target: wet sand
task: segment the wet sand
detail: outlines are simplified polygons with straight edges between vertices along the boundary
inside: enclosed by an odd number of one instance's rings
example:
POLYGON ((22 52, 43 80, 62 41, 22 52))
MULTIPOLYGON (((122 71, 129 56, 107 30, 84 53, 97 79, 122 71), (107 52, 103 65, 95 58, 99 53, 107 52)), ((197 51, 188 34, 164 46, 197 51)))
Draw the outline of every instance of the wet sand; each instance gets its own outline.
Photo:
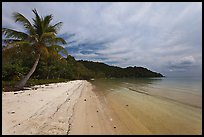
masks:
POLYGON ((98 92, 92 84, 83 80, 77 80, 64 83, 59 83, 37 86, 36 90, 32 89, 18 92, 2 93, 2 122, 2 134, 26 134, 51 135, 60 134, 64 135, 75 134, 133 134, 202 134, 202 124, 201 109, 174 102, 156 98, 139 93, 131 92, 118 91, 119 94, 111 92, 105 95, 104 92, 98 92))
MULTIPOLYGON (((101 99, 101 102, 107 102, 101 104, 110 104, 106 106, 106 107, 110 115, 114 116, 113 120, 117 126, 118 130, 117 133, 122 134, 144 134, 163 135, 161 134, 168 135, 189 135, 187 134, 193 135, 202 134, 202 108, 190 106, 185 104, 164 98, 160 98, 137 92, 132 91, 127 88, 125 88, 114 92, 106 93, 106 95, 100 95, 101 99)), ((99 91, 98 94, 102 94, 104 93, 99 91)))

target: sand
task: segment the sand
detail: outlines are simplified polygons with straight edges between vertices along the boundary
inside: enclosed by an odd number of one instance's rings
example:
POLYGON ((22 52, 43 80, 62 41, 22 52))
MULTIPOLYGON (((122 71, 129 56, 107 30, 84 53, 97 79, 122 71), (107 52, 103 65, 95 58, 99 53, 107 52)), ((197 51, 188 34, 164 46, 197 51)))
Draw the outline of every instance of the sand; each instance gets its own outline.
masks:
POLYGON ((60 134, 64 135, 73 134, 114 134, 114 128, 111 121, 108 117, 98 99, 96 95, 92 90, 92 86, 89 82, 81 80, 77 80, 64 83, 49 84, 48 86, 43 85, 39 86, 38 85, 36 90, 32 89, 23 91, 15 92, 3 92, 2 103, 2 122, 2 134, 35 134, 42 135, 46 134, 51 135, 60 134))
POLYGON ((136 134, 202 134, 201 119, 201 109, 195 108, 181 104, 177 104, 160 100, 141 94, 132 94, 131 96, 138 99, 133 101, 126 95, 127 91, 122 94, 115 94, 111 92, 106 95, 102 94, 105 92, 98 92, 90 82, 83 80, 76 80, 67 82, 36 86, 31 89, 17 92, 2 92, 2 134, 18 134, 23 135, 27 134, 36 135, 54 135, 59 134, 63 135, 78 134, 93 135, 98 134, 107 135, 136 134), (183 115, 185 113, 188 115, 183 115))
POLYGON ((161 135, 202 135, 202 109, 198 107, 193 107, 193 106, 170 100, 163 98, 157 98, 157 97, 139 93, 125 89, 120 90, 116 92, 111 92, 105 95, 101 95, 100 97, 104 97, 101 100, 107 103, 101 103, 104 104, 110 104, 105 108, 108 108, 109 114, 113 116, 115 123, 120 130, 116 134, 136 134, 136 135, 140 134, 161 135))

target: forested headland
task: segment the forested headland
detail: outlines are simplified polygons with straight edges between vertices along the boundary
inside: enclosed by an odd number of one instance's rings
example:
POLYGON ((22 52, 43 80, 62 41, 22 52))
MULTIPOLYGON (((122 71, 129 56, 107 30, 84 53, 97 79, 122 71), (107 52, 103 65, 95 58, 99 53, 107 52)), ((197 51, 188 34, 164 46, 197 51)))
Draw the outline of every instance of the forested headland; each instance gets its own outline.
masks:
POLYGON ((33 9, 34 18, 32 18, 33 23, 29 21, 23 14, 16 12, 13 13, 13 17, 14 21, 20 23, 24 27, 25 31, 21 31, 15 30, 8 28, 2 28, 2 34, 3 38, 2 43, 2 79, 3 87, 9 87, 8 91, 9 90, 20 90, 24 88, 24 86, 28 86, 37 84, 41 84, 53 82, 59 82, 69 80, 81 79, 104 78, 109 78, 140 77, 163 77, 160 73, 153 72, 145 68, 141 67, 132 67, 122 68, 114 66, 110 66, 103 63, 88 61, 76 61, 75 58, 68 54, 67 50, 62 46, 68 43, 65 40, 57 35, 62 25, 62 21, 54 24, 52 22, 53 18, 52 14, 44 16, 45 17, 39 15, 36 9, 33 9))
MULTIPOLYGON (((140 67, 132 67, 122 68, 114 66, 110 66, 106 64, 98 62, 86 61, 81 60, 76 62, 75 58, 70 55, 64 57, 56 52, 51 52, 48 54, 42 54, 38 65, 36 70, 28 81, 27 85, 39 84, 48 82, 56 82, 68 80, 83 79, 88 80, 92 78, 125 78, 129 77, 133 78, 142 77, 162 77, 163 75, 159 73, 153 72, 146 68, 140 67)), ((30 69, 35 61, 35 52, 33 52, 33 47, 29 46, 18 46, 20 47, 4 48, 2 50, 2 77, 3 85, 11 85, 20 80, 23 76, 27 74, 30 69)))

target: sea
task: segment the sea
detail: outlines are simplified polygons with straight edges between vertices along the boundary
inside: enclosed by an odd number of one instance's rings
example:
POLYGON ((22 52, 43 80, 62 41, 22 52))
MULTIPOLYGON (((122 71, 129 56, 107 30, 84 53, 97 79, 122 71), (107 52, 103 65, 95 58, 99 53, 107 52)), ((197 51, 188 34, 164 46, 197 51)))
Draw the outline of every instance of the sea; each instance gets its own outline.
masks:
MULTIPOLYGON (((131 116, 132 120, 139 119, 143 125, 150 133, 155 134, 202 134, 202 77, 163 77, 159 78, 119 78, 101 79, 97 79, 91 82, 94 86, 94 91, 98 96, 102 102, 107 105, 110 109, 114 110, 114 114, 119 116, 125 115, 121 110, 124 108, 128 115, 131 116)), ((134 131, 129 130, 129 134, 140 134, 140 131, 134 131)), ((124 124, 125 122, 120 123, 124 124)))

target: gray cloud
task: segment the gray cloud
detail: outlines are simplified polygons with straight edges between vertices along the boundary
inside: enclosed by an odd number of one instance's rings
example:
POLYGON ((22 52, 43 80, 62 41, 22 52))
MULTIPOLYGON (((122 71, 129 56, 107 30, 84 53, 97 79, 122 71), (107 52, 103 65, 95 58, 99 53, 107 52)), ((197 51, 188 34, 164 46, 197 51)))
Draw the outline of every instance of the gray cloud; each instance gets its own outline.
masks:
POLYGON ((195 59, 191 56, 187 56, 189 57, 185 57, 174 61, 169 63, 169 67, 171 71, 176 71, 174 70, 180 69, 184 70, 195 65, 196 64, 195 59))
POLYGON ((190 69, 193 75, 194 71, 201 74, 202 60, 202 37, 202 3, 158 3, 160 2, 152 3, 120 3, 122 2, 114 3, 51 3, 53 2, 45 3, 28 3, 24 2, 20 3, 10 2, 9 3, 3 2, 2 8, 2 21, 3 27, 10 27, 20 30, 24 29, 18 24, 16 24, 12 21, 11 16, 12 12, 16 11, 22 13, 31 20, 33 16, 31 9, 36 8, 40 14, 45 15, 50 14, 54 14, 54 21, 53 23, 61 21, 64 23, 59 35, 65 37, 70 42, 75 41, 66 46, 70 54, 79 59, 85 59, 107 63, 111 65, 116 65, 121 67, 134 66, 144 66, 154 71, 158 71, 167 75, 171 75, 173 72, 179 75, 183 72, 183 75, 187 74, 190 69), (70 39, 67 37, 71 34, 76 34, 70 39))

